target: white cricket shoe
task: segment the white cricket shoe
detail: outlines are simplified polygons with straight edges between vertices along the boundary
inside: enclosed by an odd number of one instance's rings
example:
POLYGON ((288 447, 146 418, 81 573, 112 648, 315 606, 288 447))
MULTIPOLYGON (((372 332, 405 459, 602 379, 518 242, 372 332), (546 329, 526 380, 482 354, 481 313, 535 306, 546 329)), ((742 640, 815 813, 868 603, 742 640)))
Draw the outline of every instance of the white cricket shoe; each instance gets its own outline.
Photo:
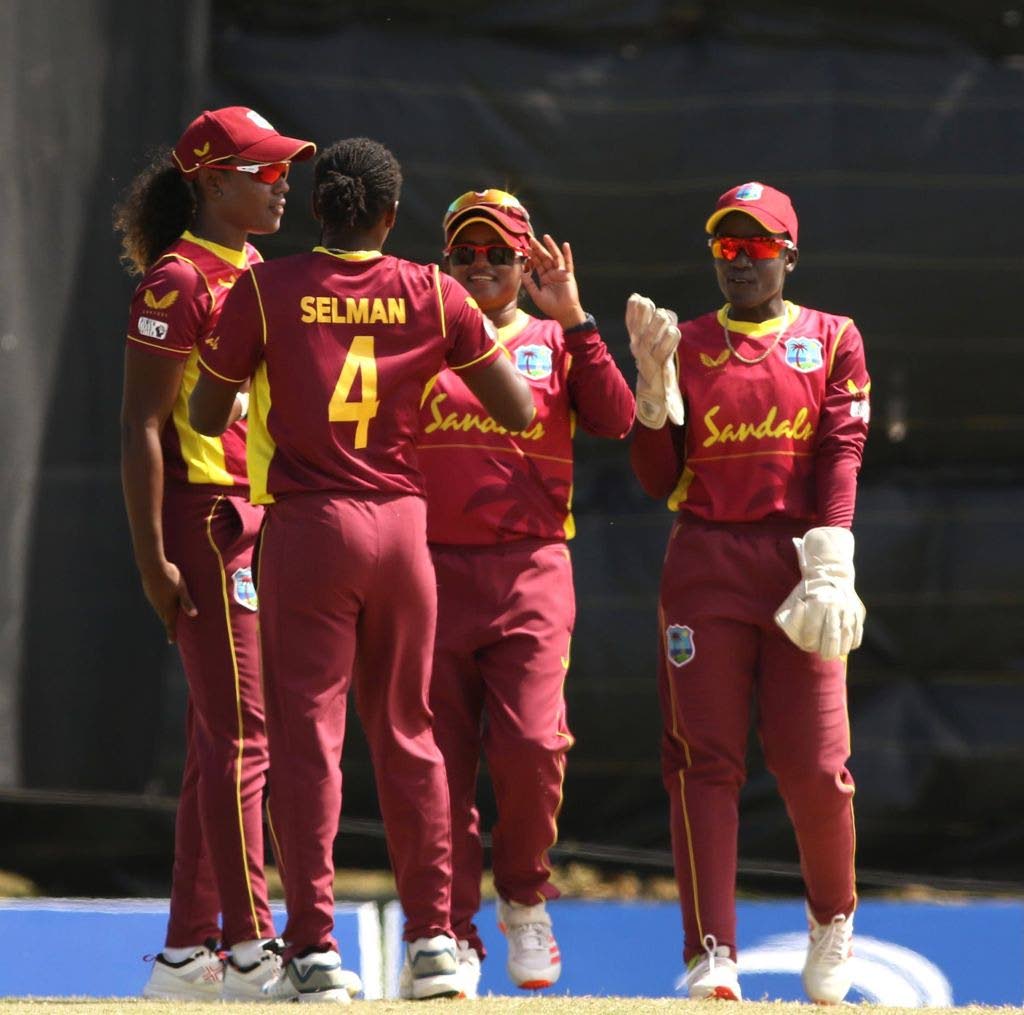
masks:
POLYGON ((406 945, 406 953, 399 981, 399 995, 401 999, 424 1000, 432 998, 463 997, 464 991, 455 940, 447 935, 437 935, 430 938, 421 938, 406 945))
POLYGON ((806 907, 809 930, 809 941, 802 979, 805 992, 810 1000, 819 1004, 838 1004, 843 1001, 852 984, 852 951, 853 917, 838 913, 826 924, 818 924, 808 907, 806 907))
POLYGON ((208 942, 202 946, 198 946, 190 956, 179 962, 170 962, 161 953, 156 956, 151 974, 142 991, 143 997, 166 1000, 218 1000, 221 996, 224 973, 224 963, 219 954, 209 946, 215 942, 208 942))
POLYGON ((337 952, 331 950, 294 958, 285 964, 277 976, 267 981, 261 989, 261 1000, 269 1002, 293 1002, 349 1004, 353 996, 362 990, 361 980, 355 972, 342 968, 341 957, 337 952))
POLYGON ((551 930, 551 920, 543 901, 531 906, 506 901, 499 897, 497 903, 498 927, 506 935, 508 946, 507 972, 514 984, 520 988, 534 990, 550 987, 559 979, 561 968, 560 950, 551 930))
POLYGON ((467 999, 477 999, 479 995, 479 983, 481 976, 481 962, 479 954, 468 942, 459 940, 457 944, 457 956, 463 996, 467 999))
POLYGON ((259 959, 250 965, 240 967, 230 955, 225 963, 223 987, 221 997, 223 1001, 257 1001, 266 1000, 263 990, 264 985, 278 979, 281 975, 283 968, 282 952, 285 944, 282 939, 276 938, 264 942, 259 959))
POLYGON ((691 999, 698 1000, 717 1000, 740 1001, 742 997, 738 979, 738 970, 736 962, 731 958, 728 946, 718 945, 714 936, 709 934, 704 938, 705 954, 696 956, 688 963, 683 982, 691 999))

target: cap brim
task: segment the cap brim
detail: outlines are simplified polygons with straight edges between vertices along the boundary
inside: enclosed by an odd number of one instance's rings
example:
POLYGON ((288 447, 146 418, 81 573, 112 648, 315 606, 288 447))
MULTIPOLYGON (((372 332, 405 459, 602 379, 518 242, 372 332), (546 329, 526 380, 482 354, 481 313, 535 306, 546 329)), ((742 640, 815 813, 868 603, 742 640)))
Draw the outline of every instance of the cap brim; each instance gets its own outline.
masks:
POLYGON ((296 162, 308 160, 316 154, 316 145, 311 142, 279 135, 275 135, 261 140, 239 152, 237 157, 244 159, 251 159, 254 163, 296 162))
POLYGON ((735 205, 717 209, 708 219, 705 227, 706 233, 713 234, 716 226, 725 216, 733 212, 739 212, 752 218, 771 233, 789 233, 788 227, 778 219, 761 211, 757 215, 750 207, 735 205))
POLYGON ((456 236, 468 226, 475 223, 481 223, 495 230, 509 246, 524 253, 528 253, 530 249, 529 239, 532 233, 527 225, 523 222, 521 231, 514 231, 506 225, 507 218, 499 219, 496 215, 488 214, 487 210, 478 207, 472 209, 463 217, 457 218, 451 223, 446 232, 446 238, 449 245, 455 240, 456 236))

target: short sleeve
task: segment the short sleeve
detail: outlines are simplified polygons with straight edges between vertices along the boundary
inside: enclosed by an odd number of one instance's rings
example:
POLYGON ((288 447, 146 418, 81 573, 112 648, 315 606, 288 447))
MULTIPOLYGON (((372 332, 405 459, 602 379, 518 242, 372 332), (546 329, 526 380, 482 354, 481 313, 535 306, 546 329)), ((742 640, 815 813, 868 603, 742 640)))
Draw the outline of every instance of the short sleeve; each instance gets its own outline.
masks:
POLYGON ((461 371, 488 363, 500 350, 496 331, 470 295, 461 285, 449 276, 438 274, 445 331, 449 342, 445 357, 448 364, 453 370, 461 371))
POLYGON ((182 358, 190 354, 205 330, 212 307, 212 301, 203 278, 191 265, 175 257, 166 257, 157 263, 145 276, 133 295, 126 339, 129 344, 161 356, 182 358))
POLYGON ((215 326, 201 341, 199 365, 203 371, 222 380, 239 384, 252 376, 262 356, 265 342, 265 327, 257 281, 251 269, 239 276, 225 302, 215 326))

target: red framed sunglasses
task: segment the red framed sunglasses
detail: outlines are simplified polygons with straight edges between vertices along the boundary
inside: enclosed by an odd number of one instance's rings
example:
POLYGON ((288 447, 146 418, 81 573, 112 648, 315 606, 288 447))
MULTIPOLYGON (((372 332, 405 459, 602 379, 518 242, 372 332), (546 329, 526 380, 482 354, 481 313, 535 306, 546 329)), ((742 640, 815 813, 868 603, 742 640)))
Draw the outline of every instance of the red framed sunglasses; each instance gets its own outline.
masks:
POLYGON ((791 240, 781 237, 765 235, 750 237, 716 236, 708 238, 708 244, 715 259, 721 259, 731 262, 742 252, 753 260, 776 259, 787 249, 797 249, 791 240))
POLYGON ((520 253, 513 248, 504 244, 492 244, 480 245, 468 243, 457 243, 444 250, 453 265, 462 266, 471 266, 476 260, 478 253, 483 253, 488 263, 493 266, 510 266, 514 264, 520 253))
POLYGON ((260 182, 266 184, 273 184, 283 177, 287 177, 290 167, 290 162, 278 162, 280 163, 249 165, 223 164, 213 164, 207 165, 203 168, 241 172, 253 175, 260 182))

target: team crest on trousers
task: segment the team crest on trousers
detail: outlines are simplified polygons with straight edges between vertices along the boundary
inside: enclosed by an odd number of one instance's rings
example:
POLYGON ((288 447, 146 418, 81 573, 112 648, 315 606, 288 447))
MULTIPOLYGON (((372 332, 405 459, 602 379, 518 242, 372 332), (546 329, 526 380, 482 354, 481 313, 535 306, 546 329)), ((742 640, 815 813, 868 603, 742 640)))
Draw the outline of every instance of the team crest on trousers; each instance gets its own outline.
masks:
POLYGON ((254 584, 250 567, 236 569, 232 576, 234 599, 238 604, 251 611, 256 611, 258 606, 257 594, 254 584))
POLYGON ((666 650, 669 661, 676 667, 682 667, 691 661, 695 654, 694 631, 687 625, 672 624, 666 628, 666 650))

